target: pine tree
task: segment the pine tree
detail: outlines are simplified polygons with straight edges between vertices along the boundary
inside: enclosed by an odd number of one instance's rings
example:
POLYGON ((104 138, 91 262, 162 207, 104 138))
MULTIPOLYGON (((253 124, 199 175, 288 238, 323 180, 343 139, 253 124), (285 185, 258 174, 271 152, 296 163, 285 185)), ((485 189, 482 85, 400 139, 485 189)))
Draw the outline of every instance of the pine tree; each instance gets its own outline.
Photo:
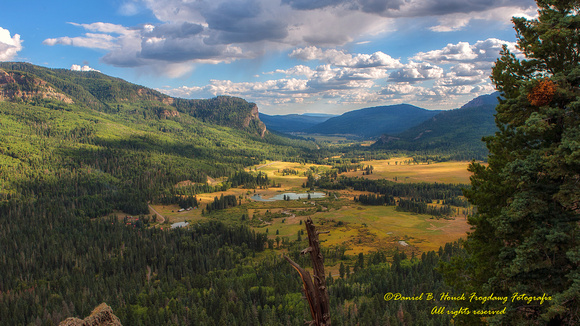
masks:
POLYGON ((361 251, 361 253, 359 253, 358 258, 358 264, 361 269, 365 268, 364 267, 364 255, 361 251))
MULTIPOLYGON (((499 130, 494 136, 485 138, 490 153, 487 166, 475 163, 470 165, 472 188, 464 193, 472 204, 477 205, 478 212, 468 219, 474 230, 469 236, 466 245, 470 256, 455 261, 444 268, 447 280, 467 292, 475 292, 479 295, 511 295, 517 292, 533 296, 551 295, 552 301, 526 303, 521 301, 507 302, 507 313, 488 318, 488 322, 513 325, 546 324, 580 324, 580 272, 578 268, 580 260, 579 232, 580 178, 580 32, 579 1, 538 0, 539 19, 513 18, 518 38, 518 47, 527 58, 520 60, 504 46, 503 50, 492 71, 492 79, 501 96, 495 120, 499 130)), ((463 321, 471 325, 482 321, 478 318, 463 321)), ((503 304, 494 304, 492 308, 501 309, 503 304)))

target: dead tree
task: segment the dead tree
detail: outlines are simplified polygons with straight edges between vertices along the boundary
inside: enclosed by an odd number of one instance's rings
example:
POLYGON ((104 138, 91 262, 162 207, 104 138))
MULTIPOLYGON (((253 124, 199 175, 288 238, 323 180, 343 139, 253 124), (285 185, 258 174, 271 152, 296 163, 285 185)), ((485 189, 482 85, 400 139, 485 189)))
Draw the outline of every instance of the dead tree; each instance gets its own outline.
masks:
POLYGON ((331 326, 329 303, 329 298, 326 286, 324 268, 324 260, 320 250, 318 236, 321 233, 328 233, 326 232, 318 232, 315 227, 311 218, 308 218, 305 223, 308 235, 309 243, 309 247, 303 250, 301 254, 310 253, 310 257, 312 262, 314 277, 312 278, 308 272, 284 254, 284 257, 299 273, 303 282, 305 297, 309 304, 313 321, 307 322, 311 325, 322 326, 331 326))

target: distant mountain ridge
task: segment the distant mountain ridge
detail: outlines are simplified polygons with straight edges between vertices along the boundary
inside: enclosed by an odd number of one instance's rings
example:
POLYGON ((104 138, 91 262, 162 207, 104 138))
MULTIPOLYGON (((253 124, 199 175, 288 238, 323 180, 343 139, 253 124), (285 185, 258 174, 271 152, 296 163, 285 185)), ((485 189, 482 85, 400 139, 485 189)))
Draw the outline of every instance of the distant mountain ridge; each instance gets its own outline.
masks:
POLYGON ((269 115, 262 113, 260 113, 259 117, 269 130, 273 130, 284 133, 302 132, 306 129, 310 128, 336 116, 337 115, 311 113, 301 114, 275 115, 269 115))
POLYGON ((499 92, 487 95, 482 95, 470 101, 458 109, 443 111, 418 125, 404 131, 395 136, 391 135, 384 135, 372 146, 384 149, 448 153, 461 153, 472 158, 485 158, 488 152, 482 137, 494 134, 497 129, 494 118, 495 110, 498 100, 499 92))
POLYGON ((337 117, 330 118, 324 122, 304 130, 308 133, 353 135, 366 138, 377 137, 383 134, 388 134, 395 135, 428 119, 434 116, 440 112, 439 110, 427 110, 408 104, 399 104, 395 105, 383 106, 365 108, 347 112, 337 117))

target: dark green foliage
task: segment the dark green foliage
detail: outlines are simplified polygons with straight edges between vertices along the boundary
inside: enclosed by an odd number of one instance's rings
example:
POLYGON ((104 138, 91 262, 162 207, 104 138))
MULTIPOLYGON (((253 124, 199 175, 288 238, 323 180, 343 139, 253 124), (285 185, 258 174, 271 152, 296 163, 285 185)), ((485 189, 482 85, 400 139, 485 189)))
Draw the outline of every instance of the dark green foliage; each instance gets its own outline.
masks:
MULTIPOLYGON (((543 0, 537 2, 540 9, 539 19, 530 21, 524 18, 513 18, 518 37, 518 44, 526 56, 526 60, 519 60, 505 46, 492 71, 492 79, 503 98, 497 108, 496 122, 499 130, 494 136, 486 139, 490 153, 488 166, 472 163, 472 188, 464 194, 478 209, 478 213, 468 220, 474 230, 469 236, 466 245, 469 255, 458 258, 445 268, 449 282, 465 291, 477 291, 482 294, 510 295, 516 292, 536 296, 549 295, 553 300, 539 304, 508 303, 507 313, 489 319, 495 323, 508 325, 576 325, 580 323, 580 273, 579 204, 580 192, 578 178, 580 167, 580 87, 580 32, 580 3, 576 1, 555 1, 543 0)), ((478 320, 466 319, 465 324, 473 325, 478 320)))
POLYGON ((362 170, 364 168, 364 164, 357 161, 358 162, 350 162, 344 163, 344 162, 332 164, 332 168, 336 170, 337 173, 343 173, 345 172, 362 170))
POLYGON ((437 316, 430 313, 433 306, 446 306, 451 309, 455 309, 453 302, 440 302, 435 296, 435 300, 405 301, 384 301, 384 295, 389 292, 394 293, 400 293, 405 296, 418 296, 422 293, 432 293, 436 296, 450 290, 444 283, 440 275, 434 270, 439 261, 448 261, 450 256, 460 252, 459 243, 446 245, 439 256, 434 252, 423 253, 421 259, 409 260, 406 254, 397 251, 393 255, 391 264, 386 263, 386 258, 384 252, 378 252, 369 254, 367 265, 362 262, 364 258, 359 255, 355 264, 357 272, 352 274, 347 278, 348 265, 341 264, 339 271, 340 278, 334 279, 329 290, 331 298, 331 310, 337 302, 351 302, 355 304, 358 311, 353 315, 351 310, 345 317, 345 312, 339 313, 339 317, 333 317, 332 323, 340 322, 348 325, 347 321, 352 321, 361 325, 380 325, 389 323, 395 325, 411 324, 422 325, 450 325, 450 315, 437 316))
POLYGON ((403 199, 399 199, 397 206, 397 210, 405 211, 420 214, 425 214, 435 216, 448 216, 453 213, 453 209, 448 205, 440 207, 429 205, 424 201, 416 200, 413 198, 409 200, 403 199))
POLYGON ((284 168, 286 169, 283 169, 281 173, 282 173, 283 176, 290 175, 298 175, 298 171, 293 169, 288 168, 284 168))
MULTIPOLYGON (((119 224, 103 221, 68 234, 72 239, 76 233, 83 233, 78 248, 91 248, 85 258, 69 266, 65 264, 39 281, 21 282, 19 290, 14 290, 11 296, 0 297, 4 321, 10 324, 31 324, 37 319, 57 323, 66 316, 88 314, 94 306, 102 301, 108 301, 124 324, 158 325, 172 323, 178 325, 222 325, 225 318, 228 325, 249 325, 248 321, 258 324, 301 324, 308 315, 308 309, 301 297, 301 285, 288 264, 275 256, 247 265, 245 243, 254 243, 250 235, 240 247, 240 241, 246 236, 243 229, 230 229, 218 223, 203 224, 192 230, 179 229, 168 233, 153 229, 137 231, 119 224), (71 284, 87 285, 78 288, 71 284)), ((332 323, 337 325, 357 323, 372 325, 377 321, 389 320, 398 325, 409 319, 418 324, 449 325, 449 316, 433 316, 428 313, 434 305, 444 305, 436 301, 410 302, 384 301, 383 296, 387 291, 411 296, 426 292, 438 293, 448 291, 434 269, 439 259, 448 259, 458 245, 448 245, 439 256, 433 252, 425 253, 421 259, 411 261, 402 253, 395 251, 392 264, 388 264, 384 251, 369 254, 367 264, 361 263, 361 255, 357 259, 357 271, 347 279, 330 281, 332 323)), ((292 256, 304 265, 308 261, 300 258, 297 250, 292 249, 292 256)), ((78 256, 74 254, 63 257, 64 263, 78 256)), ((45 272, 49 265, 39 265, 45 272)), ((58 247, 52 251, 69 251, 58 247)))
POLYGON ((359 202, 366 205, 384 205, 391 206, 395 205, 395 200, 393 196, 386 195, 386 194, 382 196, 374 194, 366 195, 363 194, 355 198, 355 201, 359 202))
MULTIPOLYGON (((0 209, 1 226, 0 231, 0 242, 2 246, 0 272, 3 276, 0 282, 0 305, 2 312, 2 322, 12 325, 33 323, 37 317, 56 324, 67 316, 86 315, 99 303, 105 301, 112 305, 125 325, 134 317, 151 326, 159 323, 131 310, 141 306, 151 310, 152 315, 148 317, 163 318, 157 311, 166 305, 167 300, 175 298, 182 307, 196 308, 198 296, 185 296, 194 287, 200 291, 213 279, 221 277, 207 273, 212 271, 236 268, 240 259, 254 252, 263 250, 265 235, 257 234, 244 227, 232 228, 213 222, 199 225, 190 230, 165 231, 158 229, 136 229, 128 227, 114 219, 102 219, 95 221, 79 219, 75 213, 56 200, 52 204, 56 209, 48 211, 43 203, 3 205, 0 209), (10 307, 20 307, 6 310, 10 307)), ((168 317, 175 316, 184 321, 195 317, 179 309, 166 312, 168 317)), ((210 305, 203 309, 210 312, 210 305)))
POLYGON ((314 185, 316 184, 316 181, 313 175, 311 173, 307 175, 307 179, 306 183, 303 183, 302 187, 305 188, 314 189, 314 185))
POLYGON ((185 209, 196 207, 198 206, 198 202, 196 197, 192 196, 189 196, 185 197, 179 197, 177 204, 182 208, 185 209))
POLYGON ((469 203, 467 199, 458 197, 454 197, 443 200, 442 203, 444 205, 449 205, 461 207, 468 207, 469 205, 469 203))
POLYGON ((258 186, 268 186, 269 184, 268 176, 264 173, 260 172, 255 175, 251 173, 246 172, 242 170, 243 171, 238 171, 232 176, 228 178, 228 182, 234 187, 242 186, 247 189, 252 189, 258 186))
POLYGON ((238 203, 237 198, 235 195, 229 195, 223 196, 223 193, 219 198, 215 197, 213 202, 207 205, 205 209, 209 213, 216 210, 220 210, 228 208, 237 206, 238 203))
POLYGON ((440 183, 398 183, 382 179, 376 180, 372 180, 360 177, 341 177, 335 180, 331 180, 327 178, 320 178, 315 186, 326 189, 344 189, 351 188, 354 190, 371 192, 394 197, 413 197, 430 203, 433 200, 444 200, 462 195, 462 191, 467 185, 446 184, 440 183))

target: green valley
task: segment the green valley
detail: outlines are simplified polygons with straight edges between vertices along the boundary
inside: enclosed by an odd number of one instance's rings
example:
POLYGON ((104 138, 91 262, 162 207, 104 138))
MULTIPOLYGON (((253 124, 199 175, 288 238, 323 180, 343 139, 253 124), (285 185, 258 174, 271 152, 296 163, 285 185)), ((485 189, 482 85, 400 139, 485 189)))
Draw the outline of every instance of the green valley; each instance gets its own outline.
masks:
POLYGON ((580 1, 320 1, 286 0, 149 1, 105 1, 4 1, 0 18, 0 326, 294 326, 395 326, 580 325, 580 1))
MULTIPOLYGON (((446 219, 397 210, 392 206, 369 206, 353 201, 353 196, 372 192, 329 188, 311 183, 338 174, 354 173, 363 163, 350 164, 356 158, 332 159, 337 152, 323 143, 287 138, 267 131, 257 117, 257 106, 238 98, 220 97, 209 100, 181 100, 98 73, 55 70, 24 64, 3 63, 0 146, 0 204, 2 257, 0 292, 0 313, 12 324, 56 324, 68 315, 86 316, 100 302, 108 302, 124 324, 158 324, 235 325, 240 315, 256 324, 293 324, 308 317, 307 305, 300 297, 300 280, 279 255, 284 252, 306 267, 309 263, 298 255, 306 239, 300 226, 306 216, 312 216, 321 229, 333 231, 323 242, 333 294, 333 320, 361 320, 363 312, 380 311, 382 293, 393 287, 376 285, 373 291, 342 292, 361 278, 370 283, 378 275, 371 268, 392 277, 418 269, 432 270, 439 259, 456 251, 444 243, 459 239, 465 230, 464 211, 446 219), (322 199, 263 202, 252 200, 254 192, 266 197, 287 191, 303 193, 311 189, 328 193, 322 199), (172 222, 190 222, 187 227, 169 231, 172 222), (346 313, 344 309, 355 304, 361 313, 346 313), (446 251, 435 254, 428 251, 446 246, 446 251), (195 209, 181 209, 179 205, 193 205, 195 209), (357 272, 347 277, 343 268, 357 272)), ((386 318, 400 323, 406 318, 428 318, 447 324, 448 317, 431 318, 419 303, 405 308, 424 311, 422 317, 404 311, 403 316, 393 319, 400 306, 389 306, 390 313, 372 313, 365 318, 386 318)), ((439 275, 424 284, 427 288, 444 286, 439 275)))

